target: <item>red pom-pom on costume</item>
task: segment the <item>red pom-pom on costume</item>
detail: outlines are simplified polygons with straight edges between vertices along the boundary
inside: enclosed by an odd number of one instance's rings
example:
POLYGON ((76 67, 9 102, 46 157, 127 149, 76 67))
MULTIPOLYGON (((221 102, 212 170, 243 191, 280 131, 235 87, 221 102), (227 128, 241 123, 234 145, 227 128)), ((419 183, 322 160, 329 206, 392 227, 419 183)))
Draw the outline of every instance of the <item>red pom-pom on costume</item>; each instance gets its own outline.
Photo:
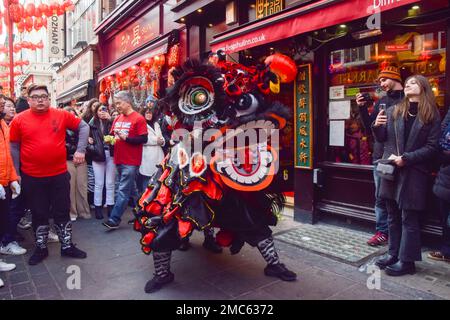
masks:
POLYGON ((269 66, 269 69, 280 77, 282 83, 286 83, 290 82, 294 80, 297 73, 297 67, 295 63, 292 59, 287 56, 282 54, 277 53, 267 57, 265 60, 265 64, 269 66))
POLYGON ((155 237, 155 233, 153 232, 148 232, 141 240, 141 244, 147 246, 149 246, 155 237))
POLYGON ((233 233, 230 232, 226 230, 220 230, 216 235, 216 243, 221 246, 223 247, 227 247, 231 246, 234 237, 233 233))

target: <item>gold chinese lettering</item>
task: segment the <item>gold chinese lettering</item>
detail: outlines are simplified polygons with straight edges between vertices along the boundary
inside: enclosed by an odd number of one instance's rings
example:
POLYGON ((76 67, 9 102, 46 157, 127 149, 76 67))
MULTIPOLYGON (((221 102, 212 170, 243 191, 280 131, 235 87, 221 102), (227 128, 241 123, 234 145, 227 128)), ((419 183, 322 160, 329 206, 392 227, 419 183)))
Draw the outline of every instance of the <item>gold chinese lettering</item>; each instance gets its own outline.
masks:
POLYGON ((307 131, 306 126, 301 126, 299 129, 299 134, 302 136, 308 136, 308 132, 307 131))
POLYGON ((306 164, 308 160, 308 156, 305 152, 301 152, 299 156, 299 161, 303 163, 304 164, 306 164))
POLYGON ((299 72, 298 76, 298 80, 301 81, 306 81, 306 72, 299 72))
POLYGON ((308 148, 308 147, 307 143, 305 139, 301 139, 300 144, 299 143, 300 148, 304 149, 308 148))
POLYGON ((139 31, 140 29, 140 25, 136 25, 133 29, 133 40, 131 42, 134 47, 138 46, 140 44, 141 36, 139 31))
POLYGON ((300 122, 307 123, 308 118, 307 117, 307 113, 300 113, 299 116, 299 120, 300 122))
POLYGON ((298 92, 301 94, 306 94, 307 92, 306 85, 304 84, 300 84, 298 87, 298 92))
POLYGON ((304 109, 306 106, 306 98, 300 98, 298 101, 299 108, 304 109))
POLYGON ((270 15, 274 14, 283 10, 283 0, 256 0, 256 18, 259 19, 264 17, 270 15))

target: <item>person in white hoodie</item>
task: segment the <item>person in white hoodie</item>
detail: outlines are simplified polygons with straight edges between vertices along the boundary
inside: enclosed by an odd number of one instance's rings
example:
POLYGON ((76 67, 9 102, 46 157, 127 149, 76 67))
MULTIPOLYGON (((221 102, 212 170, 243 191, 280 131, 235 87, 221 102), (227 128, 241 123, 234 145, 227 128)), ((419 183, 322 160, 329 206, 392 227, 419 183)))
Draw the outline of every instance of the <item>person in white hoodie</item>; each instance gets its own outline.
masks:
POLYGON ((164 152, 162 148, 166 143, 164 138, 160 127, 155 116, 153 108, 144 108, 141 112, 145 119, 147 123, 148 135, 148 139, 143 148, 142 160, 139 172, 142 177, 142 185, 139 186, 139 192, 144 192, 152 175, 156 172, 158 166, 164 158, 164 152))

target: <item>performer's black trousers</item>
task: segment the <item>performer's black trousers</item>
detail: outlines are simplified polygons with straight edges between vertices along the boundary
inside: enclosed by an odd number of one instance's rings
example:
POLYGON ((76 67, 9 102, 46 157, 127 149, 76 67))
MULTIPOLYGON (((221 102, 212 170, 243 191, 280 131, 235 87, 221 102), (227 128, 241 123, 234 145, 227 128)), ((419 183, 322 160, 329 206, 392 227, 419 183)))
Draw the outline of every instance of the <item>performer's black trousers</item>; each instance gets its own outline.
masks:
POLYGON ((62 224, 67 223, 70 219, 70 176, 68 172, 62 174, 50 177, 38 178, 22 174, 23 187, 26 197, 27 204, 30 208, 32 213, 32 222, 34 230, 40 226, 49 224, 49 218, 53 218, 55 224, 62 224))

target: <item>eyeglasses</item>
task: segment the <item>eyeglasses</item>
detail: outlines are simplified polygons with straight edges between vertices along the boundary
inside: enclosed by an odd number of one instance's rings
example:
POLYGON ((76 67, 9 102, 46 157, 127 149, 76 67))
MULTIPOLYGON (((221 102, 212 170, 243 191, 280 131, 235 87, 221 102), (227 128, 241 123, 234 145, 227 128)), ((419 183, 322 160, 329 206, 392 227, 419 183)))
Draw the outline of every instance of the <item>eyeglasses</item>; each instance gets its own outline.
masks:
POLYGON ((42 100, 46 100, 50 97, 49 96, 44 94, 45 95, 36 95, 30 96, 31 99, 35 101, 42 100))

